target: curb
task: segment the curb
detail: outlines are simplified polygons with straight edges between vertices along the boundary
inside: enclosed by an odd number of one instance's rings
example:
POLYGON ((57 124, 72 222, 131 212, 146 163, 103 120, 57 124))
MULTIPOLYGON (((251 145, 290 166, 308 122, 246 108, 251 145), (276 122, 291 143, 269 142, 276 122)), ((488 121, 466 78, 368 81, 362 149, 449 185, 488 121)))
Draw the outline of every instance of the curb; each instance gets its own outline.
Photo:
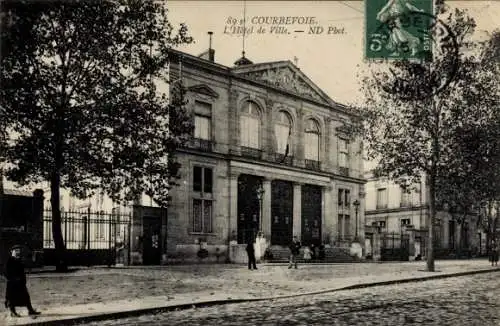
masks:
POLYGON ((311 292, 278 296, 254 298, 230 299, 203 301, 184 304, 176 304, 168 306, 138 309, 134 310, 119 312, 108 313, 78 317, 62 320, 57 320, 19 324, 15 326, 25 326, 23 325, 38 326, 71 325, 77 325, 83 323, 87 323, 106 320, 127 318, 150 314, 155 314, 173 311, 195 308, 202 308, 220 305, 241 303, 263 301, 268 301, 321 294, 372 287, 389 285, 409 283, 447 278, 496 272, 500 272, 500 267, 493 269, 487 269, 447 274, 426 276, 403 279, 356 284, 343 287, 311 292))

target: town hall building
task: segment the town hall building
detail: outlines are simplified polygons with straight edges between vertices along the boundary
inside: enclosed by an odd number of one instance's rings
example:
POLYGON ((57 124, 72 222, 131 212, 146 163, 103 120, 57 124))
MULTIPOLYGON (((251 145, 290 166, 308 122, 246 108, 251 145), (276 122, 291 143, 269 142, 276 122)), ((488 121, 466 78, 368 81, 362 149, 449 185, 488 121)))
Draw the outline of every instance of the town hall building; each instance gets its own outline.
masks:
POLYGON ((171 190, 172 200, 168 210, 163 256, 189 259, 204 249, 210 257, 228 257, 232 261, 238 260, 230 252, 231 247, 240 249, 258 236, 266 239, 266 248, 287 248, 294 235, 305 245, 349 246, 354 241, 364 244, 364 181, 360 141, 350 137, 341 127, 355 114, 348 107, 334 101, 313 83, 298 67, 289 61, 254 63, 243 55, 231 68, 215 62, 215 51, 211 49, 197 57, 173 49, 170 55, 170 92, 178 81, 187 89, 187 108, 193 114, 195 128, 193 140, 177 152, 176 158, 181 165, 180 185, 171 190))

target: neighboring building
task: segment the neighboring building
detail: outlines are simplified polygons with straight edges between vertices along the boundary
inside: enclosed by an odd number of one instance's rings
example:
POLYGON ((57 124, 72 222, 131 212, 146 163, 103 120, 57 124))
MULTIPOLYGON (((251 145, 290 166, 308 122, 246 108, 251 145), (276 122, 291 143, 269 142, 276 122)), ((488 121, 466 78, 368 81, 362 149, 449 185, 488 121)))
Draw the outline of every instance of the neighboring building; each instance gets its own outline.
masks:
POLYGON ((43 191, 37 189, 33 193, 12 189, 3 189, 3 193, 0 193, 0 268, 5 263, 9 254, 9 250, 12 246, 17 245, 25 246, 28 250, 23 253, 28 254, 32 254, 27 262, 31 266, 38 263, 39 255, 43 248, 43 224, 42 220, 43 210, 43 191))
MULTIPOLYGON (((194 115, 195 130, 193 142, 178 152, 177 158, 181 164, 181 185, 172 189, 172 202, 168 210, 166 255, 192 254, 204 246, 210 253, 221 253, 226 251, 231 241, 242 245, 260 230, 271 247, 287 247, 293 236, 297 236, 306 244, 328 244, 332 246, 352 242, 357 232, 363 244, 364 229, 363 164, 360 153, 360 142, 343 133, 342 124, 354 114, 346 107, 333 101, 299 69, 289 61, 283 61, 254 64, 244 56, 236 62, 233 68, 214 63, 214 50, 210 49, 204 58, 175 51, 171 52, 170 81, 180 80, 187 89, 188 108, 194 115), (352 204, 356 199, 360 204, 357 208, 352 204)), ((140 250, 136 242, 132 247, 140 250)))
MULTIPOLYGON (((383 234, 393 234, 397 235, 406 234, 411 230, 415 235, 415 247, 414 256, 420 254, 424 257, 428 234, 428 219, 429 215, 428 204, 428 188, 425 182, 425 178, 422 178, 420 183, 409 186, 406 189, 393 181, 382 178, 375 178, 372 172, 367 172, 365 176, 367 180, 366 189, 366 225, 377 226, 383 234)), ((457 218, 451 214, 445 205, 437 205, 439 209, 436 214, 436 219, 434 233, 434 246, 437 257, 453 255, 458 251, 464 254, 470 251, 474 254, 480 252, 484 253, 486 249, 486 236, 478 227, 477 216, 471 215, 462 223, 458 223, 457 218)))

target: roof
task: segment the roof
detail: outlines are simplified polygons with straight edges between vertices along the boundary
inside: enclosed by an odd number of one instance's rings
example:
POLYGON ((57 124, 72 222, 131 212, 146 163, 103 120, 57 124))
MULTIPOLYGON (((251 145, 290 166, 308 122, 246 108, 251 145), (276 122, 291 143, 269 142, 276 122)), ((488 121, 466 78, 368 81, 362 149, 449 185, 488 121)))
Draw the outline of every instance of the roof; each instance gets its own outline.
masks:
POLYGON ((332 100, 327 94, 308 78, 306 74, 289 60, 285 60, 259 63, 253 63, 244 56, 236 61, 234 67, 230 67, 176 50, 171 48, 170 52, 175 61, 180 60, 184 62, 188 61, 192 64, 203 64, 203 66, 224 75, 236 77, 255 82, 290 93, 294 95, 344 112, 356 116, 356 112, 350 109, 350 107, 332 100))

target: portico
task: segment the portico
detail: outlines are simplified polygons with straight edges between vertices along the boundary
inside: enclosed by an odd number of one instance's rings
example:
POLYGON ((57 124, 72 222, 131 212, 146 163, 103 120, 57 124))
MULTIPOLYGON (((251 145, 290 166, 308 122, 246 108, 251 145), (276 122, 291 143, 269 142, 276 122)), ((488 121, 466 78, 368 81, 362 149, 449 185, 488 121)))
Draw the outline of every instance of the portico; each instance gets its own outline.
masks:
POLYGON ((330 241, 327 235, 333 234, 334 212, 332 212, 334 197, 331 192, 331 177, 315 175, 257 164, 235 161, 231 161, 230 197, 233 203, 230 208, 230 234, 237 234, 237 243, 245 243, 248 236, 256 236, 260 231, 270 245, 287 246, 293 236, 297 236, 303 243, 319 245, 324 241, 330 241))

